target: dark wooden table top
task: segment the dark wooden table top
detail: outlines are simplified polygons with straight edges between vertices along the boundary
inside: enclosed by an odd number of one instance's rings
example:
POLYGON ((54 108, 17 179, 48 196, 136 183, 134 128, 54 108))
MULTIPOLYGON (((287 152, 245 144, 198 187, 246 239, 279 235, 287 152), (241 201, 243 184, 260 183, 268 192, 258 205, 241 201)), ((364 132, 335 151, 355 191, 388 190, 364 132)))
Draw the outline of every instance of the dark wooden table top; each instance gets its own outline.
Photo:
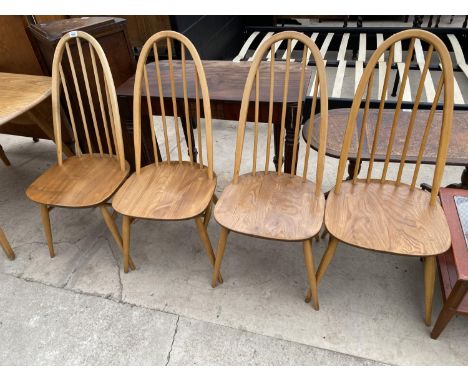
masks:
MULTIPOLYGON (((454 111, 453 125, 447 160, 447 165, 468 165, 468 111, 454 111)), ((334 109, 329 111, 327 147, 326 151, 327 155, 339 158, 350 109, 334 109)), ((414 163, 417 158, 423 131, 426 125, 429 110, 419 110, 417 116, 407 156, 407 162, 414 163)), ((442 111, 436 111, 423 158, 423 163, 435 164, 442 116, 442 111)), ((383 113, 375 160, 384 161, 394 113, 393 109, 383 110, 383 113)), ((399 161, 405 140, 407 128, 412 111, 401 110, 400 114, 393 149, 393 155, 390 161, 399 161)), ((362 155, 363 160, 369 159, 371 150, 378 111, 377 109, 370 109, 366 125, 362 155)), ((359 133, 361 125, 361 120, 359 116, 348 158, 355 159, 357 155, 359 133)), ((317 133, 318 129, 314 129, 311 146, 316 150, 318 146, 317 133)), ((308 123, 306 123, 302 133, 305 140, 307 136, 308 123)), ((315 126, 319 126, 320 114, 315 119, 315 126)))
MULTIPOLYGON (((241 103, 244 88, 251 62, 240 62, 207 60, 203 62, 211 102, 228 102, 241 103)), ((297 103, 298 99, 301 70, 301 63, 291 62, 290 67, 290 72, 287 104, 297 103)), ((259 99, 261 103, 269 103, 270 75, 270 62, 262 62, 260 66, 260 86, 259 99)), ((275 70, 274 103, 282 103, 285 62, 275 62, 275 70)), ((160 67, 163 86, 163 97, 170 100, 171 92, 168 61, 160 61, 160 67)), ((182 66, 180 60, 174 60, 174 73, 176 92, 176 98, 183 99, 182 76, 182 66)), ((186 62, 188 99, 195 100, 194 69, 193 61, 186 62)), ((154 63, 148 63, 147 68, 149 77, 151 97, 159 97, 154 63)), ((134 76, 117 88, 117 96, 122 97, 133 97, 134 85, 134 76)), ((311 69, 307 66, 304 79, 304 96, 310 83, 311 69)), ((255 100, 255 83, 251 95, 251 100, 255 100)), ((142 94, 145 94, 143 89, 142 94)))

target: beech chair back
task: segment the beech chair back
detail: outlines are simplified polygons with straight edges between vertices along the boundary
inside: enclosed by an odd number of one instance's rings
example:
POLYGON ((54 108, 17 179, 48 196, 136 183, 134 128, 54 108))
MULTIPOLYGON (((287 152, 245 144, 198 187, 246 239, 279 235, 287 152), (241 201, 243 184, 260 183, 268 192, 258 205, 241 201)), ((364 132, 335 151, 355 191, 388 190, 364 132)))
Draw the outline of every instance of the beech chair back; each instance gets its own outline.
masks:
POLYGON ((315 78, 312 83, 313 92, 308 135, 304 158, 304 169, 302 175, 304 182, 307 178, 310 146, 316 111, 318 102, 320 107, 319 143, 316 176, 315 182, 317 195, 321 194, 321 187, 323 176, 327 132, 328 112, 328 98, 325 66, 320 52, 317 46, 309 37, 302 33, 291 31, 286 31, 275 34, 260 45, 255 54, 246 82, 242 100, 237 136, 235 162, 233 183, 237 183, 241 165, 247 117, 251 106, 255 108, 253 153, 252 154, 252 172, 254 176, 257 171, 257 156, 259 111, 260 65, 266 55, 270 63, 269 76, 270 80, 269 87, 268 121, 264 172, 269 173, 273 113, 274 105, 275 73, 275 61, 276 49, 279 44, 287 43, 284 79, 283 86, 281 116, 281 125, 278 158, 278 175, 282 174, 285 126, 289 85, 292 46, 303 45, 302 51, 301 70, 299 89, 297 96, 297 110, 294 123, 294 142, 291 175, 296 175, 296 168, 295 164, 298 157, 298 139, 303 117, 303 104, 307 89, 304 92, 306 69, 310 60, 314 60, 316 67, 315 78), (255 95, 254 102, 251 102, 251 93, 255 86, 255 95))
POLYGON ((59 41, 54 54, 52 70, 52 102, 54 129, 58 163, 62 165, 61 113, 60 100, 63 92, 75 142, 75 151, 77 156, 88 155, 94 155, 115 157, 119 162, 121 170, 125 171, 125 161, 120 118, 115 88, 111 71, 103 49, 94 37, 82 31, 72 31, 64 35, 59 41), (81 148, 77 130, 81 125, 84 129, 85 141, 85 151, 81 148), (100 110, 95 110, 94 100, 96 96, 99 100, 100 110), (76 113, 76 105, 72 104, 76 98, 80 112, 76 113), (87 73, 90 66, 93 70, 92 76, 87 73), (66 78, 74 78, 68 84, 66 78), (105 136, 100 136, 103 129, 105 136), (72 73, 66 77, 64 73, 72 73), (92 124, 88 123, 91 118, 92 124), (80 119, 82 123, 77 123, 80 119))
POLYGON ((418 29, 398 32, 383 42, 372 55, 366 67, 356 90, 346 128, 340 159, 336 182, 335 193, 339 193, 344 174, 349 151, 359 118, 361 118, 358 139, 358 147, 355 170, 352 179, 353 183, 357 182, 362 150, 365 138, 372 142, 369 165, 365 181, 379 179, 381 183, 388 182, 393 182, 398 186, 402 181, 402 175, 411 141, 419 143, 419 150, 410 187, 412 192, 415 188, 427 140, 434 123, 434 115, 442 94, 443 100, 443 114, 441 119, 439 145, 433 179, 430 205, 436 203, 447 155, 452 123, 454 99, 454 80, 452 62, 448 51, 442 40, 432 33, 418 29), (382 112, 385 107, 387 90, 394 57, 395 43, 409 43, 399 91, 392 121, 383 168, 380 177, 373 178, 373 168, 380 133, 382 129, 382 112), (421 42, 427 45, 427 52, 424 58, 425 64, 421 69, 414 104, 410 112, 410 116, 402 149, 396 154, 392 150, 395 146, 395 139, 404 92, 409 78, 408 73, 415 49, 421 42), (425 86, 431 64, 439 64, 440 72, 438 83, 435 89, 434 96, 424 129, 418 138, 414 132, 414 127, 420 105, 421 95, 425 86), (387 55, 385 76, 381 87, 379 96, 380 102, 375 126, 369 128, 367 119, 370 101, 373 91, 375 67, 387 55), (400 158, 399 169, 395 180, 388 179, 388 169, 391 156, 396 156, 400 158))
POLYGON ((190 163, 198 163, 200 167, 207 165, 209 179, 213 179, 213 150, 210 101, 205 72, 199 55, 195 47, 188 38, 178 32, 170 31, 161 31, 149 38, 143 47, 137 65, 134 90, 134 137, 136 172, 140 174, 141 161, 142 99, 146 99, 147 115, 151 132, 154 160, 156 167, 160 161, 158 157, 159 147, 156 138, 156 128, 153 118, 153 105, 151 101, 151 90, 154 86, 155 94, 159 94, 159 109, 161 117, 164 140, 165 162, 169 164, 172 160, 169 145, 167 119, 172 113, 174 124, 177 148, 177 158, 175 162, 182 163, 183 159, 180 138, 179 117, 185 119, 187 141, 190 163), (160 59, 158 53, 158 44, 167 46, 168 56, 167 63, 160 59), (190 116, 191 106, 195 107, 197 130, 196 143, 194 134, 190 116), (169 84, 164 84, 164 79, 161 75, 161 69, 162 65, 167 65, 169 73, 169 84), (154 54, 154 73, 149 73, 147 63, 150 53, 154 54), (202 127, 201 122, 202 114, 204 118, 205 136, 205 149, 203 149, 202 127), (180 53, 180 61, 175 62, 173 57, 176 50, 180 53), (183 105, 177 103, 178 93, 183 94, 183 105), (194 151, 194 147, 198 150, 198 156, 194 151), (177 110, 182 106, 184 111, 177 110), (190 83, 193 89, 188 89, 190 83), (188 78, 189 73, 193 78, 188 78), (203 157, 205 152, 206 162, 203 157))

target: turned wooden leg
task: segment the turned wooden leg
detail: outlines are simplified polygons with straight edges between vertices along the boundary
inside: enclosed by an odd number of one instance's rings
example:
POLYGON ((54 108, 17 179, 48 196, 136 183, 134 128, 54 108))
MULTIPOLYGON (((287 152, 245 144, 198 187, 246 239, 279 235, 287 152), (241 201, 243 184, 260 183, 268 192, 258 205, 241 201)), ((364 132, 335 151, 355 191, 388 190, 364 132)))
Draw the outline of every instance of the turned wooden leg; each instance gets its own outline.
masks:
POLYGON ((3 249, 10 260, 14 260, 15 259, 15 255, 13 250, 10 245, 2 229, 0 227, 0 245, 3 249))
POLYGON ((130 233, 131 217, 124 215, 123 218, 122 228, 123 250, 124 272, 124 273, 128 273, 129 263, 130 238, 130 233))
POLYGON ((41 204, 41 213, 42 221, 44 228, 48 245, 50 256, 52 258, 56 257, 55 256, 53 245, 52 234, 49 212, 50 210, 48 206, 43 204, 41 204))
MULTIPOLYGON (((112 235, 117 245, 122 253, 123 255, 123 244, 122 239, 119 233, 113 217, 108 210, 106 206, 102 205, 101 204, 100 209, 100 210, 104 219, 104 220, 112 235)), ((132 259, 130 255, 129 256, 129 265, 130 269, 134 270, 136 269, 132 259)))
MULTIPOLYGON (((201 217, 196 217, 195 220, 200 237, 204 245, 206 252, 211 264, 214 266, 215 264, 215 258, 210 239, 209 238, 206 228, 203 221, 202 221, 201 217)), ((223 281, 220 273, 218 276, 218 280, 221 284, 223 281)))
POLYGON ((10 166, 11 164, 3 149, 1 145, 0 146, 0 159, 6 166, 10 166))
POLYGON ((456 313, 456 310, 463 299, 468 292, 468 283, 458 280, 455 285, 447 299, 443 307, 435 324, 431 333, 431 338, 437 339, 448 323, 451 319, 456 313))
POLYGON ((434 290, 436 271, 436 256, 429 256, 424 258, 424 269, 425 291, 425 323, 427 326, 431 326, 431 321, 432 309, 434 290))
POLYGON ((222 260, 224 255, 227 238, 229 231, 226 227, 221 227, 220 237, 219 239, 216 256, 214 270, 212 280, 212 287, 215 288, 217 284, 218 276, 220 273, 220 269, 222 260))
POLYGON ((314 264, 313 260, 312 245, 310 240, 305 240, 303 243, 304 254, 304 258, 309 282, 309 290, 311 291, 311 295, 313 302, 313 306, 315 310, 319 310, 318 294, 317 289, 317 282, 315 274, 314 264))
MULTIPOLYGON (((338 242, 336 238, 330 235, 329 243, 325 253, 319 265, 316 275, 317 284, 319 284, 325 273, 335 253, 338 242)), ((310 301, 312 295, 309 287, 305 300, 308 304, 310 301)))

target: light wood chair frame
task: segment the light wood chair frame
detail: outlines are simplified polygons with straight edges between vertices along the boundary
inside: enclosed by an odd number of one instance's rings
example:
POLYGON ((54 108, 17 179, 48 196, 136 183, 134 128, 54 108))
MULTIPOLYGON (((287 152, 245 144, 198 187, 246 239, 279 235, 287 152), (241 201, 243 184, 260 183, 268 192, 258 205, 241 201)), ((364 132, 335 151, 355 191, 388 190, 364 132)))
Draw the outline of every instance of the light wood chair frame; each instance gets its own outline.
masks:
MULTIPOLYGON (((75 142, 75 152, 78 157, 110 156, 115 157, 119 164, 120 170, 128 175, 129 168, 125 159, 120 118, 117 98, 112 73, 105 54, 98 41, 92 36, 85 32, 79 31, 70 31, 59 40, 54 53, 52 69, 52 110, 58 165, 63 166, 63 147, 61 131, 61 89, 65 98, 75 142), (104 127, 108 153, 104 153, 94 107, 84 58, 82 40, 88 43, 100 105, 104 127), (62 65, 62 60, 65 52, 68 60, 79 105, 80 114, 85 132, 88 153, 82 153, 78 138, 77 129, 69 92, 62 65), (91 113, 97 141, 100 153, 94 153, 82 98, 70 44, 76 43, 91 113), (97 68, 100 63, 104 84, 104 95, 101 88, 100 79, 97 68), (112 147, 111 138, 107 121, 108 116, 110 122, 115 152, 112 147), (108 113, 104 108, 107 103, 108 113)), ((104 220, 118 246, 122 250, 122 239, 115 223, 117 214, 109 212, 111 195, 106 201, 97 205, 88 207, 99 207, 104 220)), ((45 231, 50 254, 50 257, 55 257, 50 219, 50 211, 57 206, 41 204, 41 216, 45 231)), ((130 260, 132 268, 134 268, 133 260, 130 260)))
MULTIPOLYGON (((364 94, 366 93, 356 163, 360 163, 361 152, 364 141, 364 129, 369 108, 374 70, 380 57, 389 49, 389 54, 376 125, 367 174, 365 179, 358 179, 359 165, 355 166, 354 174, 350 182, 367 182, 393 183, 396 187, 401 185, 408 186, 402 182, 402 175, 424 84, 433 52, 438 54, 442 68, 441 74, 427 122, 421 139, 421 143, 411 183, 410 190, 414 192, 428 136, 433 123, 433 119, 443 88, 443 113, 437 157, 432 184, 430 200, 428 208, 432 208, 438 202, 438 195, 446 160, 452 125, 454 101, 454 86, 453 67, 449 53, 445 45, 440 38, 429 32, 417 29, 413 29, 396 33, 384 41, 376 50, 371 57, 364 71, 355 93, 346 128, 336 179, 336 185, 333 191, 336 195, 340 194, 352 139, 357 123, 358 114, 362 106, 364 94), (410 39, 409 47, 393 120, 383 170, 380 178, 372 178, 372 172, 382 114, 385 104, 385 95, 390 77, 390 70, 393 59, 393 50, 396 42, 410 39), (406 135, 396 180, 387 180, 387 172, 389 164, 405 87, 408 80, 408 73, 416 39, 426 42, 429 46, 425 59, 425 65, 422 69, 406 135)), ((425 288, 425 324, 430 326, 436 269, 436 256, 424 256, 425 288)), ((329 243, 318 269, 316 277, 318 284, 323 277, 335 253, 337 245, 340 240, 330 234, 329 243)))
MULTIPOLYGON (((304 158, 304 169, 302 175, 302 181, 307 182, 308 167, 310 152, 310 146, 314 124, 317 102, 320 102, 320 110, 321 116, 319 129, 319 145, 317 155, 315 187, 315 197, 324 197, 321 188, 323 178, 328 121, 328 95, 325 65, 319 50, 314 41, 303 33, 291 31, 284 31, 276 34, 264 41, 257 50, 249 71, 245 86, 242 100, 237 134, 233 184, 238 183, 244 143, 247 115, 251 102, 250 97, 255 84, 255 99, 253 103, 255 108, 254 135, 252 167, 251 174, 255 176, 257 172, 257 154, 259 111, 259 67, 266 53, 270 50, 270 91, 266 151, 264 173, 269 172, 271 138, 272 132, 273 100, 274 84, 275 46, 287 39, 286 61, 281 114, 281 125, 278 156, 277 176, 287 176, 296 177, 296 167, 292 166, 290 173, 286 174, 282 171, 285 134, 285 123, 289 85, 289 75, 291 59, 292 41, 296 40, 303 44, 303 52, 301 64, 301 73, 296 113, 292 163, 296 163, 298 152, 298 142, 299 132, 302 125, 302 112, 305 94, 304 88, 306 67, 311 57, 315 62, 316 72, 314 81, 312 82, 313 94, 309 125, 309 130, 304 158)), ((311 240, 314 235, 303 241, 304 258, 310 287, 312 291, 313 307, 318 311, 319 305, 317 291, 311 240)), ((217 280, 225 250, 227 238, 230 230, 222 225, 217 251, 215 267, 212 280, 212 287, 216 287, 217 280)))
MULTIPOLYGON (((141 160, 142 98, 146 98, 150 125, 154 158, 154 166, 186 163, 182 157, 178 116, 178 110, 174 75, 173 56, 176 42, 180 44, 182 71, 184 116, 190 164, 195 167, 202 168, 207 167, 208 180, 216 180, 216 175, 213 170, 213 150, 211 109, 208 86, 205 73, 201 59, 193 43, 182 34, 172 31, 161 31, 150 37, 143 46, 138 60, 135 78, 133 104, 134 128, 134 141, 136 172, 137 176, 141 174, 141 160), (166 113, 157 43, 163 41, 167 44, 170 79, 170 89, 177 145, 177 160, 171 160, 166 119, 166 113), (160 161, 158 157, 158 146, 150 96, 150 87, 149 78, 146 67, 147 57, 153 51, 155 62, 155 76, 158 88, 165 147, 166 159, 160 161), (186 55, 187 49, 195 65, 195 100, 197 131, 198 155, 198 164, 196 160, 192 143, 192 128, 190 118, 189 101, 187 88, 186 55), (201 92, 205 130, 206 166, 203 160, 203 154, 200 94, 201 92), (145 96, 141 93, 144 86, 145 96)), ((208 205, 201 215, 194 217, 197 229, 210 262, 214 267, 215 257, 207 229, 212 214, 212 204, 217 202, 217 198, 213 190, 213 194, 208 205)), ((128 216, 124 214, 122 226, 123 240, 124 272, 128 272, 130 256, 130 227, 139 217, 128 216)), ((218 281, 222 282, 221 274, 218 281)))

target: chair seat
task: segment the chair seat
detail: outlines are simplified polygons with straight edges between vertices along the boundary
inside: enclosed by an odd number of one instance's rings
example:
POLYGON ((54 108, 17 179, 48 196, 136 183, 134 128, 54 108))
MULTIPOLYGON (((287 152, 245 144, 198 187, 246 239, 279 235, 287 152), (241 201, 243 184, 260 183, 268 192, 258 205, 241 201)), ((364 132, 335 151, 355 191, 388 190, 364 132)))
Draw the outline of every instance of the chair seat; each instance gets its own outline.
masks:
POLYGON ((38 203, 55 206, 68 207, 88 207, 98 205, 110 198, 127 177, 129 172, 129 166, 126 162, 126 170, 121 172, 119 163, 117 159, 107 156, 101 157, 95 154, 92 156, 88 155, 84 155, 80 157, 74 156, 64 160, 61 166, 55 165, 49 169, 32 183, 26 191, 27 196, 32 200, 38 203))
POLYGON ((316 235, 322 226, 325 206, 324 196, 321 192, 319 197, 315 197, 315 184, 309 181, 303 182, 302 178, 285 174, 278 176, 276 172, 271 172, 267 174, 259 171, 255 176, 251 174, 245 174, 239 177, 238 183, 228 185, 222 194, 214 210, 214 215, 219 224, 232 231, 263 238, 287 241, 300 241, 308 239, 316 235))
POLYGON ((206 166, 202 168, 189 162, 173 162, 169 163, 165 162, 157 166, 153 164, 142 168, 139 175, 133 174, 124 184, 113 199, 113 208, 120 213, 129 216, 138 218, 160 220, 183 220, 198 216, 206 209, 212 198, 216 187, 216 176, 209 180, 206 166))
POLYGON ((339 195, 334 194, 334 190, 330 191, 327 201, 325 216, 325 223, 329 232, 339 240, 355 246, 372 250, 404 255, 425 256, 435 255, 445 252, 451 246, 451 237, 445 215, 438 201, 433 207, 429 205, 430 193, 419 189, 411 191, 408 185, 389 183, 380 184, 379 180, 367 183, 360 181, 354 185, 350 182, 343 182, 339 195))

